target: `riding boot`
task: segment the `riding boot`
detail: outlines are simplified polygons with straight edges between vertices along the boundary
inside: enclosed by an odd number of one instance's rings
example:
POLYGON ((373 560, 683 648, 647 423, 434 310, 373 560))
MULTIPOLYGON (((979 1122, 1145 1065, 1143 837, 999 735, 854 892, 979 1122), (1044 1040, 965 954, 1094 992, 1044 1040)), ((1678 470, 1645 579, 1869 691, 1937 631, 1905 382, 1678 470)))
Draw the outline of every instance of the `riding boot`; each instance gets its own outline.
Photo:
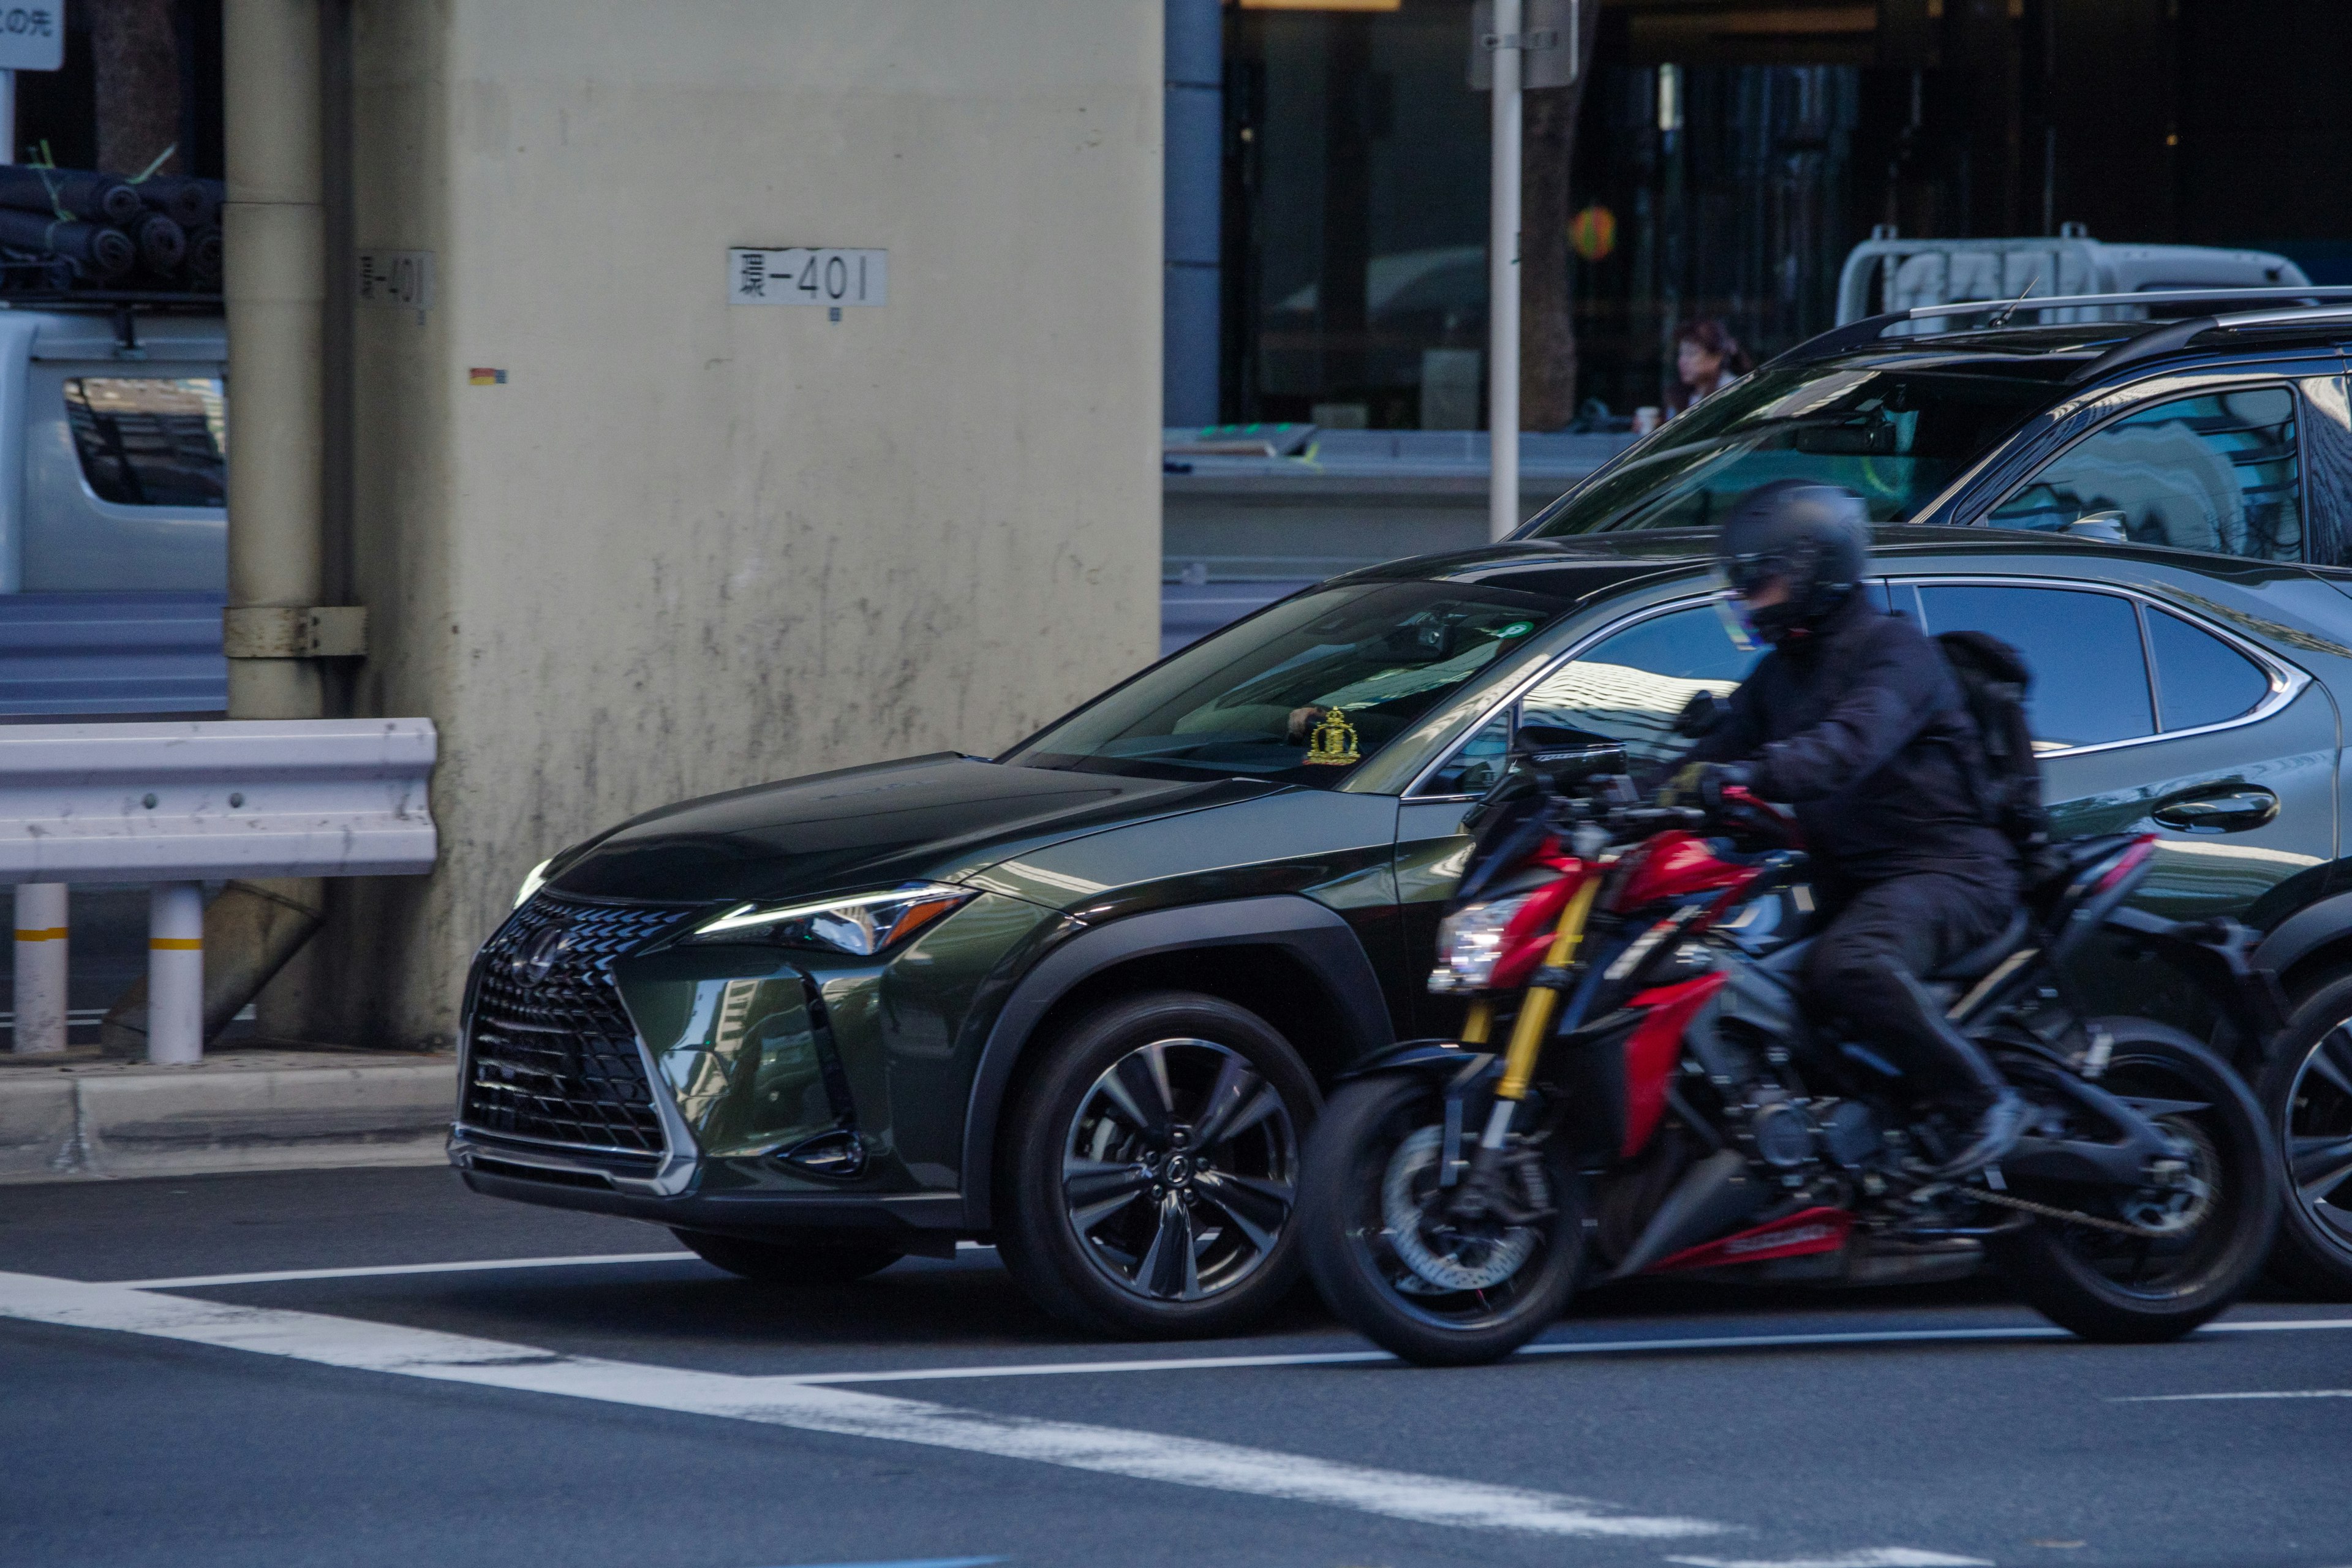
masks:
POLYGON ((1902 1016, 1899 1024, 1909 1063, 1928 1069, 1922 1074, 1939 1100, 1969 1130, 1963 1149, 1928 1173, 1933 1179, 1951 1181, 1995 1163, 2014 1146, 2022 1130, 2027 1107, 1978 1045, 1954 1026, 1937 1000, 1913 975, 1899 973, 1902 1016))

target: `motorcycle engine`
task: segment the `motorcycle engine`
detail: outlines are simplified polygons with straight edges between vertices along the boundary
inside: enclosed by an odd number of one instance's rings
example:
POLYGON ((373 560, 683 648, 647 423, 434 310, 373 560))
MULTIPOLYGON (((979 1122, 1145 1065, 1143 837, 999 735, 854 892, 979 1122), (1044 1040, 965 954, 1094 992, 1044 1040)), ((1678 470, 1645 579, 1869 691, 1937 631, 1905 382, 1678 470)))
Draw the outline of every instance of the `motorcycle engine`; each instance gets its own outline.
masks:
POLYGON ((1829 1158, 1848 1169, 1858 1167, 1882 1148, 1882 1134, 1877 1117, 1869 1106, 1860 1100, 1836 1101, 1818 1121, 1822 1144, 1829 1158))
POLYGON ((1761 1086, 1755 1091, 1754 1107, 1747 1119, 1747 1131, 1752 1142, 1755 1157, 1772 1167, 1785 1171, 1798 1169, 1816 1157, 1815 1133, 1803 1112, 1776 1086, 1761 1086))

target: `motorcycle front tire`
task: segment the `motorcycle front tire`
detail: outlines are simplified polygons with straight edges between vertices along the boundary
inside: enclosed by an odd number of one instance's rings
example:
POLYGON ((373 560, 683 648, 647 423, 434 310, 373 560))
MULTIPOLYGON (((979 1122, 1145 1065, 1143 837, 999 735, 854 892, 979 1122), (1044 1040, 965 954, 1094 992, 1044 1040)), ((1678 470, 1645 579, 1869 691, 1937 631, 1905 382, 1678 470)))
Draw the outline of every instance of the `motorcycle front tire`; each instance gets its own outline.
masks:
POLYGON ((1487 1363, 1508 1355, 1559 1318, 1573 1292, 1582 1244, 1582 1184, 1571 1176, 1552 1174, 1556 1211, 1545 1221, 1540 1255, 1529 1262, 1530 1273, 1513 1277, 1510 1300, 1490 1310, 1473 1310, 1450 1319, 1406 1298, 1384 1274, 1380 1258, 1382 1186, 1389 1163, 1404 1136, 1443 1115, 1436 1085, 1413 1074, 1386 1074, 1346 1083, 1329 1099, 1309 1139, 1304 1159, 1299 1215, 1300 1240, 1310 1275, 1325 1302, 1346 1324, 1404 1360, 1429 1366, 1487 1363))
POLYGON ((2089 1341, 2117 1343, 2158 1342, 2179 1338, 2222 1312, 2239 1298, 2263 1266, 2276 1231, 2281 1185, 2278 1158, 2259 1106, 2235 1071, 2182 1031, 2149 1020, 2111 1016, 2098 1021, 2114 1040, 2114 1052, 2101 1087, 2121 1095, 2201 1102, 2196 1128, 2210 1144, 2219 1188, 2215 1212, 2199 1225, 2184 1256, 2143 1279, 2126 1255, 2103 1269, 2096 1253, 2116 1257, 2116 1244, 2084 1227, 2044 1218, 1986 1242, 1988 1256, 2024 1300, 2057 1324, 2089 1341))

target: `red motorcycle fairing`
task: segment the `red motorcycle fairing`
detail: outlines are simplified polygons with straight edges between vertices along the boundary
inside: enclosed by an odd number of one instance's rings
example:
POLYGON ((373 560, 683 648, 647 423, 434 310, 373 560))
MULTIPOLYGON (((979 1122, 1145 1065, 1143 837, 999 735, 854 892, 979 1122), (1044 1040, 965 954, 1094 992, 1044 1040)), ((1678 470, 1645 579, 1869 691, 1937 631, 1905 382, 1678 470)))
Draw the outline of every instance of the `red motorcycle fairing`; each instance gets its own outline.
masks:
POLYGON ((1506 991, 1522 986, 1549 952, 1561 911, 1584 879, 1582 863, 1572 859, 1565 863, 1566 873, 1536 890, 1506 925, 1500 943, 1503 952, 1483 990, 1506 991))
POLYGON ((1654 1273, 1748 1264, 1836 1251, 1845 1247, 1855 1218, 1850 1210, 1820 1205, 1671 1255, 1645 1272, 1654 1273))
POLYGON ((1627 1006, 1651 1009, 1627 1039, 1624 1047, 1625 1129, 1619 1157, 1629 1160, 1640 1152, 1654 1132, 1666 1107, 1668 1088, 1682 1054, 1684 1034, 1699 1011, 1726 984, 1727 976, 1719 971, 1672 985, 1643 992, 1630 999, 1627 1006))
POLYGON ((1670 830, 1656 835, 1643 849, 1614 900, 1615 910, 1633 910, 1653 903, 1731 887, 1753 879, 1754 870, 1721 860, 1707 841, 1685 830, 1670 830))

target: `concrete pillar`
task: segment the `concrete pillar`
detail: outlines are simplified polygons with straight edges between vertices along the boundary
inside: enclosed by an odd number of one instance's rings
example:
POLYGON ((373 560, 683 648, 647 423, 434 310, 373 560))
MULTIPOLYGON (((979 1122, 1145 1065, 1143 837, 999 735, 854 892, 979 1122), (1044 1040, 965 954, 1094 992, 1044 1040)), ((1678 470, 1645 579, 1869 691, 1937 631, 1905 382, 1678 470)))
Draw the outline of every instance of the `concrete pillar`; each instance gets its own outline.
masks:
MULTIPOLYGON (((228 569, 230 611, 247 606, 312 606, 320 602, 323 572, 324 305, 325 275, 320 0, 226 0, 223 11, 226 171, 225 291, 233 411, 229 423, 228 569)), ((237 718, 317 718, 323 705, 319 666, 309 658, 237 657, 232 646, 228 712, 237 718)))
POLYGON ((157 883, 151 888, 151 926, 149 961, 148 1061, 160 1065, 190 1065, 201 1060, 203 1046, 204 905, 201 883, 157 883))
POLYGON ((1164 229, 1163 425, 1192 426, 1213 424, 1218 416, 1221 332, 1221 228, 1223 110, 1221 0, 1165 0, 1164 229))
POLYGON ((61 883, 18 884, 15 891, 14 1052, 19 1055, 61 1053, 68 1045, 68 888, 61 883))

